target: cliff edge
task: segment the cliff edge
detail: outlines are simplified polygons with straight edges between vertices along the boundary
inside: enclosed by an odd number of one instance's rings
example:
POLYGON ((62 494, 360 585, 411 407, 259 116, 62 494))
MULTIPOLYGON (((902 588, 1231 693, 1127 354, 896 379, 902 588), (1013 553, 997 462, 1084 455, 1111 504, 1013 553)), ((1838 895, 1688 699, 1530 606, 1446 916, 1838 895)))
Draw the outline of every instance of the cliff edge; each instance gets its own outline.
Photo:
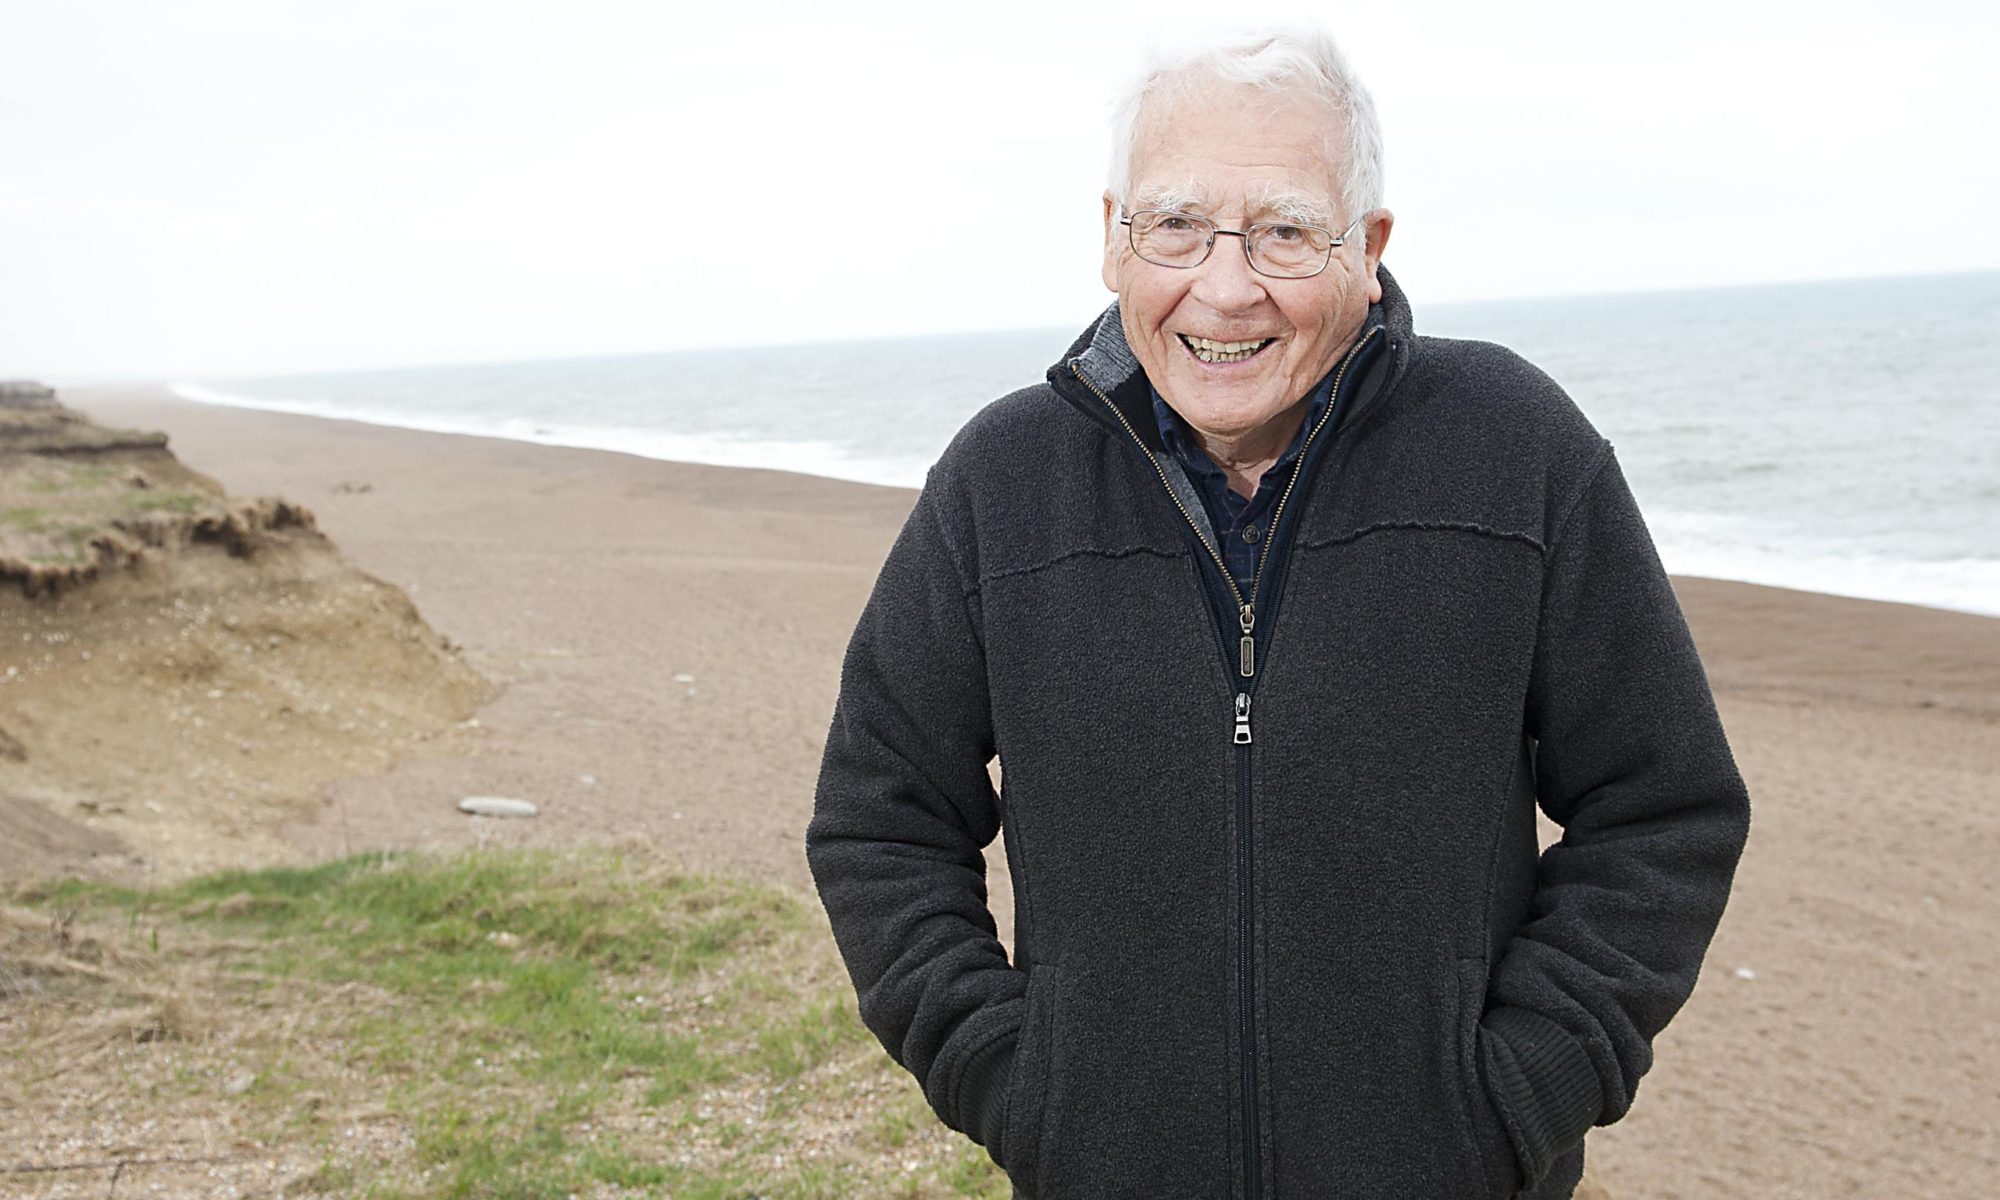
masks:
POLYGON ((0 383, 0 881, 65 872, 122 877, 257 865, 283 857, 274 832, 280 821, 306 813, 333 779, 381 770, 412 754, 456 753, 462 724, 493 691, 425 621, 403 591, 346 563, 304 507, 276 497, 240 498, 176 460, 164 434, 101 427, 38 384, 0 383))

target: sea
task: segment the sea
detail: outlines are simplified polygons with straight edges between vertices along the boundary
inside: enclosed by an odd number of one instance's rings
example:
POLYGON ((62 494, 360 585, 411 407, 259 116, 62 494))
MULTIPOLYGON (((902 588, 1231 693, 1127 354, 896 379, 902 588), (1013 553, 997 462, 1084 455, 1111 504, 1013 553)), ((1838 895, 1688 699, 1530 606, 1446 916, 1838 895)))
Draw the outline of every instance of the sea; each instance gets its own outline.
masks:
MULTIPOLYGON (((2000 615, 2000 272, 1417 306, 1416 331, 1508 345, 1551 374, 1612 443, 1669 572, 2000 615)), ((187 400, 731 466, 754 466, 913 488, 962 423, 993 398, 1039 379, 1075 335, 1076 327, 913 338, 180 382, 173 389, 187 400)))

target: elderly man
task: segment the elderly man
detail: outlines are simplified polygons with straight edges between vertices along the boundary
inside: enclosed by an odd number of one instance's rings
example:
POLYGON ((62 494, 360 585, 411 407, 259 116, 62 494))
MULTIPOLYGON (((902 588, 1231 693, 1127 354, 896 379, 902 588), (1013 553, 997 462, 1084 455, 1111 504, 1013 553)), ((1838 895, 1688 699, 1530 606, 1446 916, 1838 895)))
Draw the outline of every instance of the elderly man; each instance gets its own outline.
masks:
POLYGON ((1417 335, 1406 298, 1378 261, 1390 237, 1374 108, 1325 37, 1283 33, 1228 43, 1153 69, 1122 108, 1104 219, 1104 279, 1119 297, 1037 384, 996 401, 968 423, 936 464, 885 564, 850 644, 806 843, 809 861, 868 1024, 946 1124, 984 1145, 1022 1198, 1289 1200, 1570 1196, 1582 1172, 1585 1132, 1628 1111, 1657 1035, 1691 991, 1747 833, 1748 803, 1689 633, 1611 446, 1546 375, 1500 346, 1417 335), (982 849, 1003 829, 1016 900, 1015 960, 1009 963, 987 904, 982 849), (1564 830, 1538 854, 1536 806, 1564 830))

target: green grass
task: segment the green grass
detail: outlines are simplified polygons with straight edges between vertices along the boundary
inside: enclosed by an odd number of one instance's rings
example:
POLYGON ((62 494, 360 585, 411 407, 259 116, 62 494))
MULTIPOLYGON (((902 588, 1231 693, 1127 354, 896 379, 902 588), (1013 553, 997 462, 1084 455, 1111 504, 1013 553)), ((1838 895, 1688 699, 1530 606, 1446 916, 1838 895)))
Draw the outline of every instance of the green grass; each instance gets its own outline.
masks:
POLYGON ((261 1116, 266 1138, 295 1145, 305 1138, 329 1156, 317 1176, 332 1194, 401 1199, 626 1195, 782 1200, 843 1196, 1006 1197, 1006 1180, 977 1146, 920 1140, 940 1129, 910 1078, 894 1066, 855 1015, 853 994, 817 916, 788 894, 718 877, 685 875, 609 852, 486 852, 444 858, 370 854, 308 868, 219 873, 153 892, 69 882, 16 898, 53 913, 80 911, 122 930, 132 948, 167 959, 221 946, 239 984, 228 1003, 272 1005, 274 995, 348 995, 346 1006, 325 1005, 320 1036, 274 1038, 240 1101, 261 1116), (301 1116, 300 1096, 353 1090, 356 1081, 409 1131, 414 1146, 400 1163, 341 1159, 334 1122, 301 1116), (853 1122, 853 1154, 808 1162, 789 1153, 799 1123, 830 1117, 853 1122), (699 1138, 713 1148, 688 1166, 675 1150, 699 1138), (755 1121, 727 1100, 756 1096, 755 1121), (901 1163, 921 1149, 924 1168, 905 1173, 901 1163))
POLYGON ((0 479, 0 553, 19 560, 60 566, 87 563, 91 558, 90 542, 128 520, 157 513, 191 516, 213 503, 213 498, 199 491, 176 487, 134 488, 128 474, 120 474, 107 467, 65 463, 43 464, 41 474, 0 479))
POLYGON ((125 506, 131 512, 165 511, 181 514, 191 514, 198 509, 206 498, 198 494, 190 492, 132 492, 125 506))
POLYGON ((32 493, 50 495, 79 490, 100 488, 118 477, 118 472, 108 466, 94 465, 70 464, 60 477, 32 479, 25 484, 25 491, 32 493))

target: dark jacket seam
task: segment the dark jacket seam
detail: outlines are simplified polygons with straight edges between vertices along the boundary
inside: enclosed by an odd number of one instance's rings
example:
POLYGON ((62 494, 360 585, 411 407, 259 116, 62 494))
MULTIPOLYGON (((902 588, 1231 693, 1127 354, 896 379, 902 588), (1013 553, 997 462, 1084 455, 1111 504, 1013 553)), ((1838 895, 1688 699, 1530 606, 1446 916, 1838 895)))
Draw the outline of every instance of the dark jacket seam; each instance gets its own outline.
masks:
POLYGON ((1552 560, 1561 537, 1571 517, 1582 502, 1611 456, 1612 445, 1608 440, 1600 437, 1598 451, 1586 469, 1582 479, 1565 505, 1550 533, 1544 557, 1552 560))
POLYGON ((1542 594, 1539 600, 1534 640, 1530 648, 1531 673, 1543 650, 1549 574, 1554 568, 1557 548, 1561 534, 1566 531, 1568 523, 1612 456, 1612 443, 1600 436, 1598 449, 1573 494, 1567 501, 1550 532, 1549 542, 1543 553, 1543 571, 1542 594))
MULTIPOLYGON (((1538 604, 1534 640, 1529 653, 1530 675, 1542 651, 1546 600, 1548 585, 1547 574, 1553 568, 1556 547, 1571 517, 1610 458, 1611 443, 1600 435, 1598 448, 1573 494, 1565 503, 1550 532, 1547 544, 1542 547, 1543 575, 1542 597, 1538 604)), ((1485 925, 1484 934, 1490 934, 1493 879, 1497 878, 1499 861, 1505 830, 1505 814, 1496 825, 1488 862, 1485 925)), ((1482 936, 1481 955, 1489 971, 1497 964, 1493 962, 1490 936, 1482 936)), ((1539 781, 1531 759, 1531 792, 1536 795, 1539 807, 1539 781)), ((1523 691, 1524 721, 1527 695, 1523 691)))
POLYGON ((916 503, 928 510, 932 527, 946 560, 950 564, 972 634, 982 660, 985 654, 983 622, 983 607, 977 584, 969 587, 965 583, 968 573, 950 539, 935 505, 929 498, 928 485, 916 503))
POLYGON ((980 588, 999 580, 1038 572, 1077 557, 1090 556, 1118 559, 1143 554, 1149 554, 1164 558, 1186 557, 1187 549, 1163 550, 1148 545, 1113 549, 1085 548, 1063 552, 1041 562, 994 571, 983 576, 977 584, 980 588))
MULTIPOLYGON (((1482 884, 1482 900, 1479 924, 1479 959, 1489 974, 1495 965, 1491 933, 1501 858, 1510 814, 1505 805, 1490 825, 1491 839, 1482 884)), ((1511 802, 1515 774, 1522 749, 1520 738, 1515 739, 1515 758, 1507 764, 1504 788, 1511 802)), ((1531 766, 1530 803, 1534 803, 1535 789, 1531 766)), ((1524 682, 1524 713, 1526 703, 1524 682)), ((1529 668, 1532 673, 1532 657, 1529 668)))
POLYGON ((1541 540, 1528 533, 1501 529, 1474 522, 1411 520, 1387 520, 1376 522, 1333 536, 1301 542, 1301 549, 1319 549, 1347 543, 1372 533, 1393 530, 1409 530, 1472 533, 1504 540, 1519 541, 1534 548, 1537 552, 1546 555, 1547 549, 1541 540))
POLYGON ((917 505, 925 509, 934 533, 957 580, 961 594, 968 598, 976 594, 977 586, 967 588, 965 581, 969 576, 958 551, 947 534, 935 503, 930 496, 930 489, 928 485, 918 497, 917 505))

